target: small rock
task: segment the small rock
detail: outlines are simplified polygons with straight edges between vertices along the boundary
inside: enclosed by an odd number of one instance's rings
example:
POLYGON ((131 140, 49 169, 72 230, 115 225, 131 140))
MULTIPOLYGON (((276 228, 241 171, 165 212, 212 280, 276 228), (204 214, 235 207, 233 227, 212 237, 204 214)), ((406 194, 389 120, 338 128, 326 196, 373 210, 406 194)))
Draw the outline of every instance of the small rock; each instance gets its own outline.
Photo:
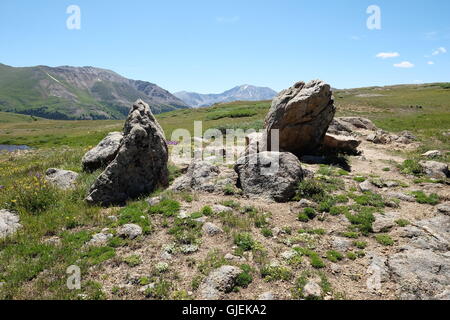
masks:
POLYGON ((412 202, 416 202, 415 197, 413 197, 413 196, 398 192, 392 192, 387 194, 387 196, 390 198, 398 199, 403 201, 412 202))
POLYGON ((314 281, 310 281, 304 286, 303 290, 303 294, 305 298, 309 299, 320 298, 322 295, 322 289, 318 283, 314 281))
POLYGON ((110 221, 115 222, 119 221, 117 220, 119 219, 115 216, 109 216, 107 217, 110 221))
POLYGON ((433 158, 440 157, 442 156, 442 152, 438 150, 432 150, 427 152, 423 154, 422 153, 422 157, 431 158, 429 159, 433 158))
POLYGON ((212 207, 212 211, 216 214, 222 213, 226 213, 233 212, 233 209, 229 207, 221 205, 213 205, 212 207))
POLYGON ((105 245, 108 241, 110 239, 114 236, 113 235, 108 233, 96 233, 98 234, 94 234, 91 239, 87 244, 89 246, 101 246, 105 245))
POLYGON ((258 298, 258 300, 263 301, 269 301, 276 300, 276 299, 275 295, 271 292, 270 291, 268 292, 262 293, 258 298))
POLYGON ((214 236, 218 234, 223 233, 223 230, 219 227, 212 223, 208 223, 205 223, 202 228, 203 233, 210 236, 214 236))
POLYGON ((446 202, 446 203, 441 204, 436 207, 437 211, 440 213, 450 216, 450 202, 446 202))
POLYGON ((59 237, 55 236, 44 240, 43 243, 50 245, 57 246, 61 244, 61 239, 59 237))
POLYGON ((0 239, 2 239, 12 235, 18 231, 18 229, 22 227, 23 226, 19 223, 20 219, 18 215, 11 212, 7 210, 0 210, 0 239))
POLYGON ((164 251, 164 253, 163 251, 160 255, 160 258, 164 260, 170 260, 168 261, 172 260, 173 257, 172 256, 169 252, 164 251))
POLYGON ((46 180, 58 188, 64 190, 72 189, 75 187, 75 183, 79 175, 79 174, 72 171, 56 169, 55 168, 51 168, 46 171, 46 180))
POLYGON ((399 186, 399 183, 395 181, 386 181, 384 184, 384 186, 390 188, 394 188, 399 186))
POLYGON ((160 203, 162 199, 160 198, 162 197, 154 197, 146 199, 146 203, 147 202, 149 206, 154 206, 160 203))
POLYGON ((121 226, 118 230, 118 235, 125 238, 134 239, 143 234, 142 228, 138 225, 134 224, 128 224, 121 226))
POLYGON ((343 252, 347 251, 352 245, 352 241, 344 238, 334 236, 333 238, 332 236, 332 246, 335 250, 343 252))
POLYGON ((450 176, 449 172, 448 165, 444 163, 433 161, 423 161, 419 163, 422 167, 426 175, 432 178, 439 179, 445 179, 450 176))
POLYGON ((303 199, 293 205, 294 210, 295 209, 312 208, 316 208, 317 206, 318 205, 314 202, 307 199, 303 199))
POLYGON ((396 225, 395 221, 396 221, 398 217, 398 213, 394 213, 390 212, 392 213, 378 214, 374 214, 374 215, 375 220, 372 225, 373 231, 374 232, 376 233, 385 232, 396 225))
POLYGON ((361 191, 362 192, 367 192, 369 191, 374 192, 378 189, 371 181, 367 180, 359 184, 359 188, 361 191))
POLYGON ((201 283, 199 289, 200 295, 200 299, 205 300, 217 300, 222 298, 224 294, 232 290, 235 284, 237 277, 242 271, 241 269, 233 266, 223 266, 211 272, 209 276, 201 283))

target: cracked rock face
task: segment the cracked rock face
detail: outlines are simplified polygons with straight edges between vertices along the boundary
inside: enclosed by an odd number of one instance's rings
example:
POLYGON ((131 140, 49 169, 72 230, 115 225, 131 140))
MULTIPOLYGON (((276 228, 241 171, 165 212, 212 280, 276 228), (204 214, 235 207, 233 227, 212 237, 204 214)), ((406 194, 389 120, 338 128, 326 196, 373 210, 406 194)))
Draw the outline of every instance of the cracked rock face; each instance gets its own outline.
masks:
POLYGON ((446 216, 438 216, 431 219, 423 220, 412 226, 407 227, 403 232, 403 236, 411 239, 410 243, 399 252, 388 257, 388 265, 391 272, 391 276, 398 284, 399 295, 401 299, 415 300, 444 299, 448 295, 448 291, 450 287, 450 217, 446 216))
POLYGON ((119 149, 121 143, 123 139, 123 134, 120 132, 111 132, 95 147, 86 153, 83 158, 82 161, 83 170, 85 171, 92 172, 98 169, 106 167, 115 157, 119 149))
POLYGON ((86 199, 89 203, 94 203, 104 205, 121 204, 130 199, 149 194, 155 190, 158 186, 168 186, 168 171, 167 167, 168 157, 168 150, 163 131, 153 115, 148 105, 139 99, 133 106, 126 121, 124 131, 124 136, 119 149, 115 158, 97 179, 91 188, 86 199))
POLYGON ((328 128, 334 117, 336 111, 330 85, 320 80, 315 80, 306 84, 303 82, 298 82, 292 87, 281 92, 273 101, 272 106, 265 120, 265 128, 268 135, 267 140, 268 151, 272 151, 271 140, 271 132, 275 129, 279 130, 280 151, 290 152, 298 156, 314 153, 321 146, 328 128))

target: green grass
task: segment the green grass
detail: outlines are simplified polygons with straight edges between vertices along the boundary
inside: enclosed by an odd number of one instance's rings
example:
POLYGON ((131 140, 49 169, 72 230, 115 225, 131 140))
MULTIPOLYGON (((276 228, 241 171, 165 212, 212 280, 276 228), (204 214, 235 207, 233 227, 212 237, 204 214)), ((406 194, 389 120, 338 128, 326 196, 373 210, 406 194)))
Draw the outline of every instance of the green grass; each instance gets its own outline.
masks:
POLYGON ((394 245, 395 241, 388 235, 382 234, 380 235, 376 235, 375 238, 378 243, 384 246, 390 246, 394 245))

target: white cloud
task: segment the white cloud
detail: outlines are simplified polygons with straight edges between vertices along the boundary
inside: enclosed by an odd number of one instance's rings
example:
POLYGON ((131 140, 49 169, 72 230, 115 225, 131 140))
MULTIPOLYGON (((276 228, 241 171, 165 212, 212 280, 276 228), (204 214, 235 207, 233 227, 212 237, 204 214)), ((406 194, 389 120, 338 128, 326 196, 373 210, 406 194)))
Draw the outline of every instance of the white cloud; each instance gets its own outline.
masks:
POLYGON ((442 47, 439 48, 434 51, 433 51, 432 55, 435 56, 440 54, 444 54, 447 53, 447 52, 446 48, 442 47))
POLYGON ((427 64, 429 65, 433 65, 436 64, 432 61, 428 61, 427 64))
POLYGON ((231 17, 217 17, 216 20, 217 23, 226 24, 232 24, 237 23, 240 19, 240 17, 238 16, 235 16, 231 17))
POLYGON ((394 67, 401 68, 413 68, 414 66, 415 65, 408 61, 403 61, 403 62, 396 64, 394 64, 394 67))
POLYGON ((376 57, 379 58, 385 59, 398 57, 401 55, 397 52, 382 52, 378 54, 377 53, 376 57))

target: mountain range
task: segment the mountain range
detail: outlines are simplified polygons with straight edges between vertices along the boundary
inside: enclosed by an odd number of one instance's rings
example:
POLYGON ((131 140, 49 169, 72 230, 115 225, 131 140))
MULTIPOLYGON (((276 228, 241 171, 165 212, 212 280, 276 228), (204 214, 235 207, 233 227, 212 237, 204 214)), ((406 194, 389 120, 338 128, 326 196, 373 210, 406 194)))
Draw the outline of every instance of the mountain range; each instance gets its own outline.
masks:
POLYGON ((248 85, 241 85, 219 94, 202 94, 184 91, 178 92, 173 94, 193 108, 207 107, 217 103, 223 103, 237 101, 249 101, 272 100, 277 94, 277 92, 267 87, 259 87, 248 85))
POLYGON ((12 67, 0 63, 0 111, 11 112, 52 119, 69 120, 114 119, 125 119, 133 102, 138 99, 142 99, 151 106, 152 110, 156 114, 189 107, 189 105, 167 91, 152 83, 143 81, 128 79, 112 71, 93 67, 72 67, 68 66, 56 67, 39 66, 33 67, 12 67))

